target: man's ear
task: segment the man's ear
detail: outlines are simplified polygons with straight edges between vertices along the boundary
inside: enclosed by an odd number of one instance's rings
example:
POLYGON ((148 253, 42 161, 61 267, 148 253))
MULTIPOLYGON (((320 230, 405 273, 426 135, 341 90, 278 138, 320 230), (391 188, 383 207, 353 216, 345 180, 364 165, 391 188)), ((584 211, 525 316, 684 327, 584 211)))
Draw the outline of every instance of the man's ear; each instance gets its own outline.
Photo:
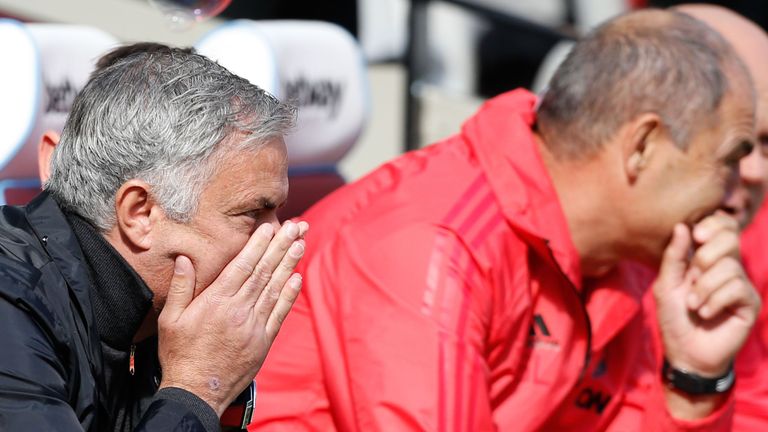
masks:
POLYGON ((660 117, 656 114, 652 113, 645 113, 636 117, 624 126, 623 154, 624 170, 630 183, 634 183, 646 167, 658 146, 660 141, 666 137, 666 131, 660 117))
POLYGON ((38 147, 38 171, 41 184, 44 184, 48 179, 50 175, 50 162, 54 149, 58 145, 60 137, 59 134, 53 131, 46 131, 41 138, 38 147))
POLYGON ((158 224, 164 216, 164 212, 156 202, 150 192, 150 185, 138 179, 132 179, 123 184, 117 192, 115 197, 116 217, 116 228, 124 243, 134 251, 145 251, 150 249, 152 245, 152 231, 157 228, 158 224))

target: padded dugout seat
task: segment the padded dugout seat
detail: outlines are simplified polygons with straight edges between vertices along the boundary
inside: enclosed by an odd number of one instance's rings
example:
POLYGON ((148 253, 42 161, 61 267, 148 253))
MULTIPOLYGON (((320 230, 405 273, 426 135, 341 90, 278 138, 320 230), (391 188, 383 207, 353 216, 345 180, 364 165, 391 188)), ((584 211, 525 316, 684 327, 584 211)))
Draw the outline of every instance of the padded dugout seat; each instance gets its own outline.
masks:
POLYGON ((282 100, 294 102, 299 108, 297 127, 286 139, 289 157, 290 192, 287 206, 280 211, 281 220, 298 216, 314 203, 345 183, 337 169, 337 164, 357 141, 364 127, 370 107, 367 77, 363 55, 357 41, 344 29, 331 23, 312 21, 264 21, 236 20, 223 25, 204 36, 196 45, 197 52, 207 56, 282 100))
POLYGON ((99 56, 117 45, 117 39, 97 29, 84 26, 56 24, 26 24, 10 19, 0 19, 0 56, 3 60, 3 66, 0 70, 0 152, 0 204, 25 204, 41 190, 38 169, 38 146, 43 133, 50 130, 60 133, 75 96, 85 83, 99 56))

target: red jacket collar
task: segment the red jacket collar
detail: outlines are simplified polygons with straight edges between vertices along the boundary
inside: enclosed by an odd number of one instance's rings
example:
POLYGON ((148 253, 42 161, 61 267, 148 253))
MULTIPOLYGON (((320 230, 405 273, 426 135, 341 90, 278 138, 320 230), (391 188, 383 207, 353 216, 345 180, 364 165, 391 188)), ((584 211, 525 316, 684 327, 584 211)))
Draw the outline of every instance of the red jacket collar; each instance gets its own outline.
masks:
POLYGON ((542 160, 531 130, 535 120, 536 96, 525 90, 517 89, 487 101, 476 115, 463 124, 462 135, 470 143, 488 178, 490 184, 508 222, 540 254, 549 256, 546 245, 551 249, 558 265, 577 288, 581 289, 581 277, 578 254, 572 242, 565 217, 553 185, 542 160))

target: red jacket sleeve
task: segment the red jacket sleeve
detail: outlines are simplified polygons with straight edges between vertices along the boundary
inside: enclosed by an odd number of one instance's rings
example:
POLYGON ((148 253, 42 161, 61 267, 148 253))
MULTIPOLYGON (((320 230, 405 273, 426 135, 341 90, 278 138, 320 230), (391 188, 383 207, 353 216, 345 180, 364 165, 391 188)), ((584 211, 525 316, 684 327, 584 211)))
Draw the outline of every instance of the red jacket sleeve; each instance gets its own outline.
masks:
POLYGON ((764 252, 765 240, 768 236, 768 200, 761 208, 751 224, 746 228, 741 237, 742 255, 744 265, 751 280, 763 300, 763 306, 750 336, 738 356, 736 362, 737 381, 735 390, 736 408, 734 419, 734 430, 747 432, 768 430, 768 308, 766 304, 768 297, 768 258, 764 252))
POLYGON ((735 390, 735 397, 736 409, 734 417, 734 430, 747 432, 768 430, 768 350, 762 337, 766 324, 765 316, 761 314, 750 336, 738 356, 735 365, 737 378, 735 390))
POLYGON ((734 411, 734 394, 733 390, 727 400, 715 411, 705 418, 692 421, 688 421, 675 418, 668 412, 661 374, 661 366, 663 355, 661 340, 657 323, 655 303, 650 288, 643 300, 643 316, 644 326, 642 338, 638 342, 643 344, 628 383, 628 387, 618 414, 612 421, 607 430, 612 431, 638 430, 707 432, 728 431, 732 430, 734 411))

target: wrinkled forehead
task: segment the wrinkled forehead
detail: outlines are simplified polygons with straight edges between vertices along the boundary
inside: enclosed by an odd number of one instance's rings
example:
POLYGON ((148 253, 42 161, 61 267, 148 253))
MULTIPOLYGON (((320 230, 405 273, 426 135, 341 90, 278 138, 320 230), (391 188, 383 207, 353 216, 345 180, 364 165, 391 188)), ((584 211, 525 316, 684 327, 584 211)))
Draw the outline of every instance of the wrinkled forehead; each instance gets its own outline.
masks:
POLYGON ((716 116, 712 120, 716 122, 711 130, 716 132, 718 147, 715 153, 717 157, 726 157, 741 146, 755 144, 755 114, 756 106, 754 92, 751 86, 730 86, 721 103, 716 116))
POLYGON ((288 154, 286 145, 283 137, 273 137, 263 142, 260 147, 256 151, 256 157, 263 158, 265 163, 272 165, 277 169, 287 172, 288 160, 288 154))
POLYGON ((214 159, 216 171, 204 190, 201 202, 202 207, 213 206, 225 210, 237 208, 266 207, 276 207, 286 202, 288 191, 287 162, 287 153, 282 139, 277 138, 265 142, 256 148, 240 149, 230 149, 214 159))

